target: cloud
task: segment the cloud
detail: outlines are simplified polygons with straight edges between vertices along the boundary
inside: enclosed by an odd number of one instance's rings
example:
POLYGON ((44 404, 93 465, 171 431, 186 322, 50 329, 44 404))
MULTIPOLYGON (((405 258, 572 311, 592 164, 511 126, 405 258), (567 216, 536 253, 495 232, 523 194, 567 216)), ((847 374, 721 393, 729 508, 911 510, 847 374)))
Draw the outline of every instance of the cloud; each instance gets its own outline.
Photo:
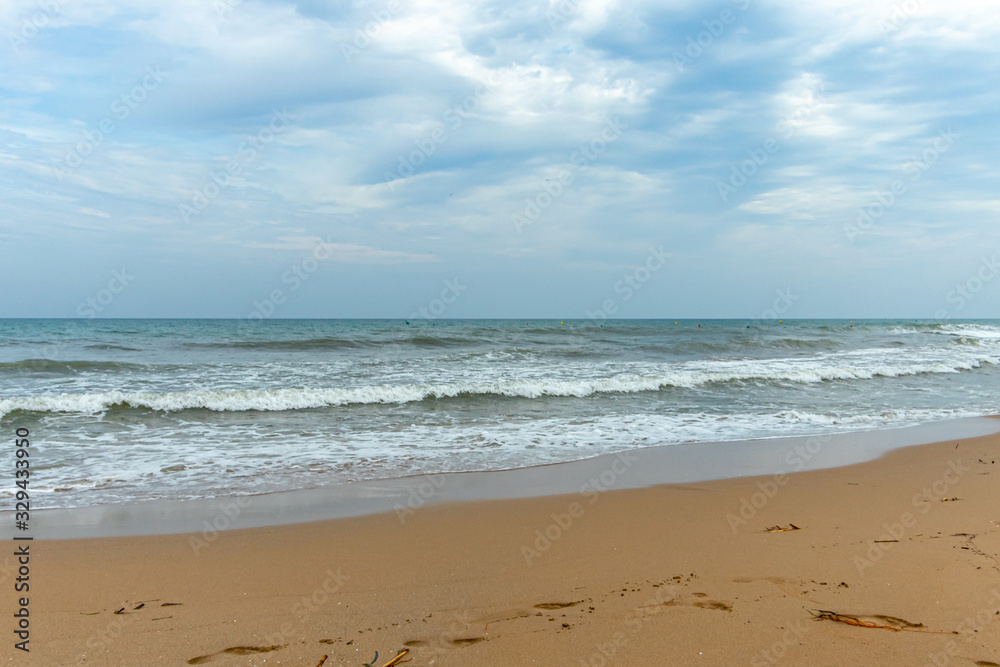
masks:
POLYGON ((90 208, 82 207, 84 208, 78 208, 76 212, 86 215, 103 218, 109 218, 112 216, 110 214, 104 211, 90 208))
MULTIPOLYGON (((593 273, 623 266, 650 244, 667 243, 680 265, 717 266, 713 252, 752 247, 732 278, 770 295, 772 277, 783 265, 775 245, 864 253, 844 240, 843 225, 920 156, 941 129, 952 127, 959 138, 885 215, 866 243, 907 232, 910 252, 974 255, 983 242, 995 239, 997 118, 1000 19, 991 2, 722 1, 492 0, 471 5, 451 0, 349 2, 90 0, 47 4, 55 10, 8 3, 0 6, 0 33, 17 38, 0 64, 0 173, 9 196, 0 199, 0 217, 25 231, 4 245, 36 243, 56 263, 54 291, 74 285, 78 274, 58 269, 59 258, 93 262, 78 270, 104 276, 112 254, 196 257, 207 281, 227 285, 228 298, 246 301, 256 265, 319 247, 358 275, 379 264, 397 267, 366 278, 355 302, 378 304, 384 314, 411 312, 399 285, 436 285, 446 271, 525 293, 507 300, 539 313, 558 308, 562 291, 582 290, 593 273), (529 227, 518 232, 510 219, 564 170, 574 176, 529 227), (728 197, 720 197, 718 185, 767 144, 775 148, 728 197), (581 167, 579 155, 617 117, 628 129, 581 167), (275 110, 287 109, 294 121, 269 137, 265 130, 275 110), (165 73, 162 83, 133 96, 149 67, 165 73), (179 212, 200 195, 206 201, 193 218, 179 212), (548 274, 549 291, 525 277, 548 274), (69 155, 79 155, 79 165, 65 170, 69 155), (113 110, 124 94, 128 114, 113 110)), ((907 268, 917 257, 885 245, 882 254, 863 257, 891 279, 927 271, 947 277, 947 267, 907 268)), ((818 262, 786 266, 802 281, 822 283, 832 254, 818 262)), ((190 297, 198 312, 211 312, 216 295, 190 297)), ((18 258, 0 276, 20 285, 18 258)), ((489 315, 499 302, 486 296, 474 314, 489 315)), ((923 298, 915 294, 910 304, 885 303, 918 311, 923 298)))
POLYGON ((304 237, 279 237, 277 241, 272 243, 254 242, 245 243, 246 247, 286 251, 302 251, 316 254, 326 261, 353 264, 400 264, 436 262, 440 260, 431 256, 382 249, 361 245, 325 242, 319 237, 302 236, 304 237))

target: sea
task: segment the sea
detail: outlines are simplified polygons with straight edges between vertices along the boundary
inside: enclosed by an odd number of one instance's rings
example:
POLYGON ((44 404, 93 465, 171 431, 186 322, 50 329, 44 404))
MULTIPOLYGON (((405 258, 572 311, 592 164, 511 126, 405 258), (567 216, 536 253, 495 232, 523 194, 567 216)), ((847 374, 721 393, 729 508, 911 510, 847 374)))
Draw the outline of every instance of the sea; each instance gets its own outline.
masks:
MULTIPOLYGON (((240 496, 437 472, 488 471, 562 462, 646 447, 717 441, 741 441, 753 448, 755 439, 889 428, 1000 412, 1000 320, 604 320, 18 320, 0 320, 0 428, 12 447, 16 428, 30 430, 33 509, 80 507, 151 500, 240 496)), ((0 497, 11 496, 13 484, 0 486, 0 497)))

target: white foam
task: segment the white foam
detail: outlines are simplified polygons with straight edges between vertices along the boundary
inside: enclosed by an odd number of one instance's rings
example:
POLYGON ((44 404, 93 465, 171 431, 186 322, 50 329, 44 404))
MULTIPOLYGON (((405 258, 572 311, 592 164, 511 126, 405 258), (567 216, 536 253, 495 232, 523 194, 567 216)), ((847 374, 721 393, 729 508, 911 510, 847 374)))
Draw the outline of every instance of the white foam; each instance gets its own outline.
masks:
POLYGON ((44 395, 0 399, 0 417, 15 410, 96 414, 123 404, 166 412, 194 409, 221 411, 283 411, 360 404, 410 403, 432 398, 450 398, 463 395, 504 396, 534 399, 546 396, 565 397, 584 397, 600 393, 633 393, 655 391, 669 387, 690 388, 714 383, 759 381, 772 382, 816 383, 839 380, 865 380, 877 377, 899 377, 922 374, 954 374, 998 362, 996 353, 930 351, 921 358, 909 350, 877 349, 828 354, 802 358, 780 359, 691 361, 678 364, 647 364, 641 368, 654 372, 646 375, 631 374, 575 379, 536 378, 528 379, 508 379, 485 382, 402 383, 336 388, 303 388, 196 390, 161 393, 135 392, 114 392, 44 395))
POLYGON ((1000 340, 1000 327, 995 325, 977 324, 948 324, 943 323, 935 325, 926 325, 898 326, 887 329, 888 334, 931 334, 975 338, 986 340, 1000 340))
MULTIPOLYGON (((299 488, 341 481, 367 480, 438 472, 492 470, 567 461, 639 447, 695 442, 736 440, 901 426, 976 415, 964 410, 913 409, 876 411, 850 415, 793 410, 762 413, 624 413, 577 419, 547 418, 445 426, 415 425, 399 429, 352 429, 348 436, 333 438, 326 432, 299 433, 283 432, 295 446, 275 453, 275 440, 252 432, 212 431, 203 424, 186 425, 164 431, 129 446, 127 458, 118 447, 88 445, 51 452, 63 461, 47 473, 46 485, 36 487, 38 507, 79 506, 113 501, 246 495, 299 488), (210 440, 211 448, 198 445, 210 440)), ((10 496, 9 489, 0 489, 0 497, 10 496)))

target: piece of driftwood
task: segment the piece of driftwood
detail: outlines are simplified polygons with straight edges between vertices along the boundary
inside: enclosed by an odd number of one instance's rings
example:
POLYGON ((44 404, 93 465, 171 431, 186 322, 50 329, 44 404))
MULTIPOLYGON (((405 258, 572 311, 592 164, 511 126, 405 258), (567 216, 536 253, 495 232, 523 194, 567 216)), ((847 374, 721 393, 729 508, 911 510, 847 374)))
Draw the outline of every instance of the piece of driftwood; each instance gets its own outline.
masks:
POLYGON ((404 649, 397 654, 393 659, 386 663, 383 667, 392 667, 408 662, 412 660, 401 660, 409 653, 409 649, 404 649))
MULTIPOLYGON (((403 649, 393 658, 387 662, 381 667, 394 667, 411 661, 413 659, 403 660, 409 653, 409 649, 403 649)), ((371 663, 365 663, 362 667, 377 667, 376 663, 378 662, 378 653, 377 650, 371 663)))

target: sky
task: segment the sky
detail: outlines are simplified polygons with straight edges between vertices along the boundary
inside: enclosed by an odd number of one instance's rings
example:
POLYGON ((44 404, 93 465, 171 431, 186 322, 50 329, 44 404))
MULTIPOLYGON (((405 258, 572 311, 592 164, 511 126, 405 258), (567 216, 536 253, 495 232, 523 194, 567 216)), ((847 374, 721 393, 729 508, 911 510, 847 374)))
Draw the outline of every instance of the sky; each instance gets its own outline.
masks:
POLYGON ((724 0, 720 2, 579 0, 458 2, 446 0, 343 2, 256 0, 1 0, 0 13, 0 317, 397 317, 678 318, 863 317, 952 318, 997 317, 1000 300, 1000 187, 1000 15, 993 2, 724 0))

